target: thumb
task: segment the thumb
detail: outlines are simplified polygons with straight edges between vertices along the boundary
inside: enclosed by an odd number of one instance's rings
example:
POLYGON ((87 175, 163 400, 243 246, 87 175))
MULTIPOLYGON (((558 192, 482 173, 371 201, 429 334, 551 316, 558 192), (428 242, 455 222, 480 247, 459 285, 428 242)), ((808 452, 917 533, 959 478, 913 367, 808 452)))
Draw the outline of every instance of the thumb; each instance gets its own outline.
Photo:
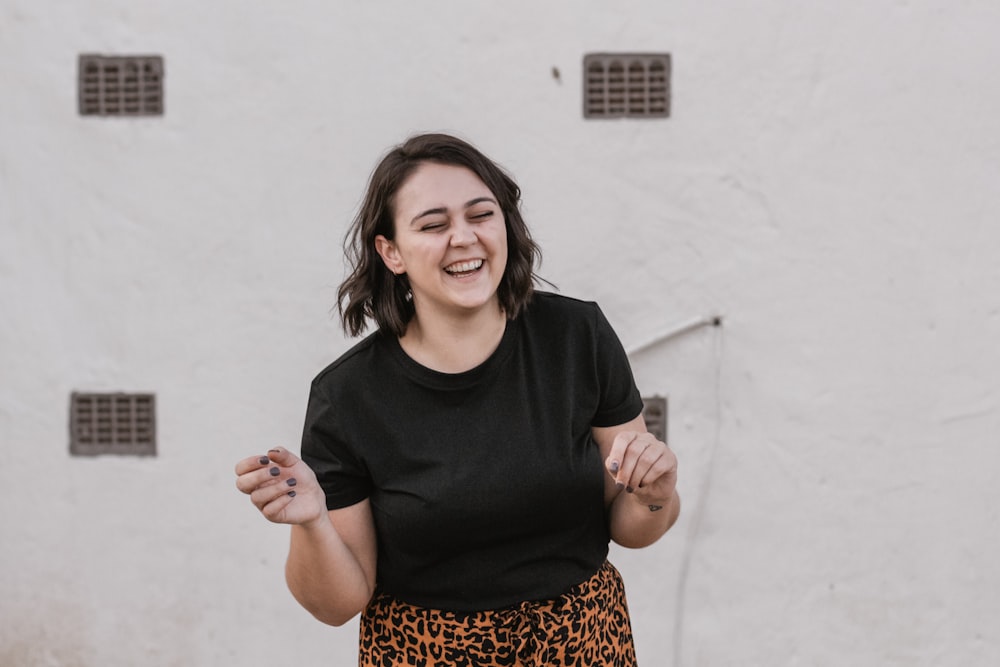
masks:
POLYGON ((279 465, 286 467, 291 467, 300 461, 299 457, 285 448, 281 446, 268 450, 267 455, 271 460, 279 465))

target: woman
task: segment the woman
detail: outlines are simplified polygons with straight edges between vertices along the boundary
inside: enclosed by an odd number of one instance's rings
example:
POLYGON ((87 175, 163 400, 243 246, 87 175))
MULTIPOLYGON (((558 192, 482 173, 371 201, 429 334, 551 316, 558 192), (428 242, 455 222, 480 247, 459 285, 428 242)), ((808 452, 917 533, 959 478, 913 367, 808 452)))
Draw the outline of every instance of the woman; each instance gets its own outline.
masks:
POLYGON ((537 249, 519 212, 519 187, 497 166, 466 142, 444 134, 415 136, 386 155, 372 175, 364 202, 349 235, 348 256, 354 270, 340 288, 339 303, 345 330, 357 337, 373 319, 378 329, 321 372, 312 383, 300 459, 282 447, 237 463, 237 486, 270 521, 292 524, 286 579, 295 598, 320 621, 339 626, 361 612, 360 665, 635 665, 634 649, 621 578, 606 560, 610 538, 627 547, 648 546, 669 529, 679 514, 674 453, 645 430, 641 402, 623 348, 597 305, 534 290, 537 249))

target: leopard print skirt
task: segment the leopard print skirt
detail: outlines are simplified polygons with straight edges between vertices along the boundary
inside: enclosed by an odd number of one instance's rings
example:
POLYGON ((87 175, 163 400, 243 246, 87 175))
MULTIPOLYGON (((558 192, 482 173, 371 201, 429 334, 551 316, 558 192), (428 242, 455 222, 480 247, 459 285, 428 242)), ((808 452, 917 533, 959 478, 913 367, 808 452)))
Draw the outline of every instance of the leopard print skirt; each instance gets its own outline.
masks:
POLYGON ((614 667, 636 667, 635 654, 623 583, 618 572, 607 560, 594 576, 554 600, 524 603, 503 609, 469 613, 441 611, 410 605, 384 594, 374 597, 361 616, 359 667, 592 667, 596 665, 614 667))

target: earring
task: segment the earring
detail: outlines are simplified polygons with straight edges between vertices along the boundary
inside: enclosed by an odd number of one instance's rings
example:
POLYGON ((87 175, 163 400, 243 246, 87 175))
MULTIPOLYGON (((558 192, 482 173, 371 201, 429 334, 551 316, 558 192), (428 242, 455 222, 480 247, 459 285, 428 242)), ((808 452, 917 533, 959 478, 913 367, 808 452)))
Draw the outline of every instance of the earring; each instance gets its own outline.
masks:
POLYGON ((412 301, 413 296, 412 289, 409 285, 407 276, 405 271, 400 273, 394 273, 394 277, 399 281, 401 285, 405 287, 404 300, 408 303, 412 301))

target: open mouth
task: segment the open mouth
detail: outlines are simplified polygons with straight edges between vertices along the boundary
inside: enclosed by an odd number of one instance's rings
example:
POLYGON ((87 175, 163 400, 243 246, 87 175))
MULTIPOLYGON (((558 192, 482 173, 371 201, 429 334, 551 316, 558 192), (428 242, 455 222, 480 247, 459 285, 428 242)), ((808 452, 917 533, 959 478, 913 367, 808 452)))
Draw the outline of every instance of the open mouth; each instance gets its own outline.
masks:
POLYGON ((444 268, 445 272, 453 276, 460 276, 469 275, 477 271, 483 266, 484 261, 481 259, 457 262, 444 268))

